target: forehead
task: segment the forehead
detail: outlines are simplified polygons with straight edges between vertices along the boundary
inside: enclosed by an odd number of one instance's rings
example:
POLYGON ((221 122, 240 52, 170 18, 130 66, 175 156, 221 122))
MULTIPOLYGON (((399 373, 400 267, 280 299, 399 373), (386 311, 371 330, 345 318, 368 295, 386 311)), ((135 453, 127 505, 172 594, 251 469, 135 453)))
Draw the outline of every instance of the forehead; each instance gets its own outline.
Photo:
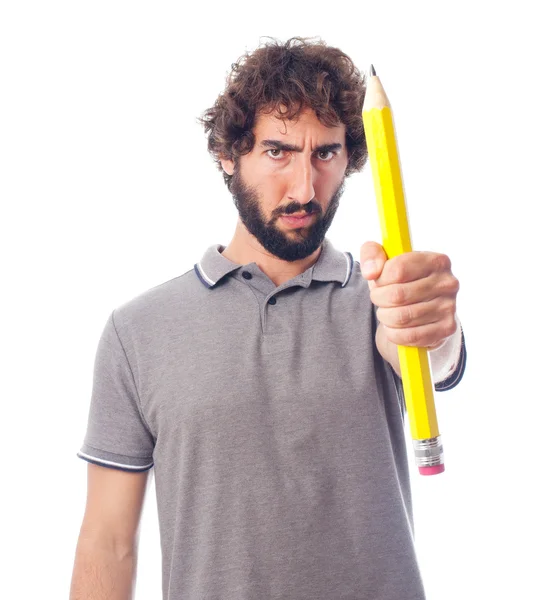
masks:
POLYGON ((336 127, 328 127, 321 123, 312 109, 308 107, 303 109, 296 119, 290 120, 278 118, 276 109, 267 114, 262 112, 258 115, 253 130, 257 140, 264 135, 292 136, 315 135, 324 137, 328 136, 332 139, 344 138, 345 131, 345 127, 343 123, 339 123, 336 127))

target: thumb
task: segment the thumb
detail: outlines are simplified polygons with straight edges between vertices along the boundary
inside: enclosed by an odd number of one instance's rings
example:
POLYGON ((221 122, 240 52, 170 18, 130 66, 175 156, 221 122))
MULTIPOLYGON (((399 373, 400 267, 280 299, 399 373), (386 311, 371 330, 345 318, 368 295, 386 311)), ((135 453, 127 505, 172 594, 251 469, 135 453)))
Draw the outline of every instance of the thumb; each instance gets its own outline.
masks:
POLYGON ((361 246, 360 255, 360 265, 362 274, 364 278, 370 280, 377 279, 381 275, 384 265, 387 260, 387 256, 382 246, 376 242, 368 241, 361 246))

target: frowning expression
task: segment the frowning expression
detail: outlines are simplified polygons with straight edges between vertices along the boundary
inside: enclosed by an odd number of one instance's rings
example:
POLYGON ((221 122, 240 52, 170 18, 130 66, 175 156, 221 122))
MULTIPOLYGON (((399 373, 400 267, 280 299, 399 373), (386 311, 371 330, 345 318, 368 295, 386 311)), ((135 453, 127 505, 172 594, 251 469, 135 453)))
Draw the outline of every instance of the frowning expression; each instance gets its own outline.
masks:
POLYGON ((264 248, 279 258, 290 261, 304 258, 316 250, 322 242, 336 212, 344 187, 345 171, 348 159, 345 143, 345 126, 339 123, 336 127, 327 127, 320 122, 313 111, 307 107, 294 121, 283 121, 270 114, 260 114, 253 129, 255 144, 251 151, 236 161, 222 160, 222 166, 232 177, 230 188, 242 222, 251 234, 255 236, 264 248))

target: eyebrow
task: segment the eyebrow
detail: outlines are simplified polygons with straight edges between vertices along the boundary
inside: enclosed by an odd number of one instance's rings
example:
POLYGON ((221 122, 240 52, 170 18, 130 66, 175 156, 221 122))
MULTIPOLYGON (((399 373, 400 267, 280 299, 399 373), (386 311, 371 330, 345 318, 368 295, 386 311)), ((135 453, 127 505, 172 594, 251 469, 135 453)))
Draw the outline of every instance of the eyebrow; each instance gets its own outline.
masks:
MULTIPOLYGON (((267 139, 260 142, 261 147, 271 148, 284 151, 297 152, 301 152, 304 150, 298 146, 284 143, 277 140, 273 140, 267 139)), ((342 144, 338 143, 333 143, 329 144, 323 144, 318 146, 313 149, 313 152, 330 152, 340 150, 342 149, 342 144)))

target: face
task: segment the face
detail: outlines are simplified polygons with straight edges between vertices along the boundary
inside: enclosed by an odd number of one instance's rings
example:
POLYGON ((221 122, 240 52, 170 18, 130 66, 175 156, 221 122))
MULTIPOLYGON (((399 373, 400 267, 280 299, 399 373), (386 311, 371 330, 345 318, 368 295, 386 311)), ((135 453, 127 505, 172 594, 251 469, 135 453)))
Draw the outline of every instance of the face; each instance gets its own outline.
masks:
POLYGON ((338 208, 340 198, 344 190, 344 175, 348 159, 345 144, 345 128, 343 124, 330 128, 323 125, 311 109, 305 109, 296 121, 282 121, 271 115, 260 114, 254 128, 255 146, 249 153, 235 162, 223 160, 222 165, 228 174, 233 174, 230 189, 241 220, 246 228, 268 252, 283 260, 294 261, 305 258, 314 252, 321 244, 338 208), (307 215, 305 220, 286 218, 291 215, 307 215))

